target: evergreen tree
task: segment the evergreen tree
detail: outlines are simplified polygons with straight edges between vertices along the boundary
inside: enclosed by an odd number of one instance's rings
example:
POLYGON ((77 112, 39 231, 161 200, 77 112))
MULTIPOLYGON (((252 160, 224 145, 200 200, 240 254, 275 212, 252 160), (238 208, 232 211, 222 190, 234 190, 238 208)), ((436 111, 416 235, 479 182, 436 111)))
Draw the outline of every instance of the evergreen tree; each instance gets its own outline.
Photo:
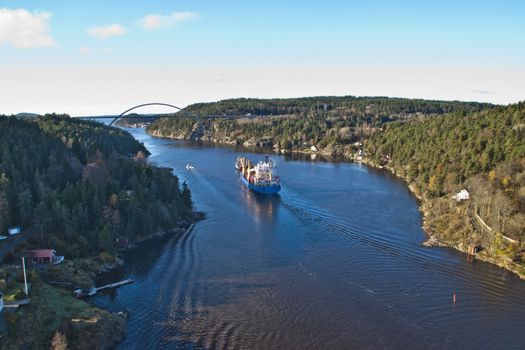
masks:
POLYGON ((193 209, 193 205, 192 200, 191 193, 186 182, 184 182, 183 185, 182 194, 182 198, 184 206, 185 206, 186 210, 191 212, 193 209))

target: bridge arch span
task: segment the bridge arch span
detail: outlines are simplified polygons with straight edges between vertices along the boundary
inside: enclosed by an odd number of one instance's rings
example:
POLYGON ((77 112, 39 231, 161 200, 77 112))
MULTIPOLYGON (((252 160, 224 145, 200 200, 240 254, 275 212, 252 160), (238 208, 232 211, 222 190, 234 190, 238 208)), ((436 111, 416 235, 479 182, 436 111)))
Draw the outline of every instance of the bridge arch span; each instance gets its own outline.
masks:
POLYGON ((182 109, 174 105, 166 103, 157 102, 154 102, 150 103, 146 103, 138 105, 135 106, 128 109, 123 112, 118 116, 109 124, 110 126, 114 124, 117 120, 121 118, 127 113, 139 108, 147 106, 165 106, 173 108, 179 111, 182 109))

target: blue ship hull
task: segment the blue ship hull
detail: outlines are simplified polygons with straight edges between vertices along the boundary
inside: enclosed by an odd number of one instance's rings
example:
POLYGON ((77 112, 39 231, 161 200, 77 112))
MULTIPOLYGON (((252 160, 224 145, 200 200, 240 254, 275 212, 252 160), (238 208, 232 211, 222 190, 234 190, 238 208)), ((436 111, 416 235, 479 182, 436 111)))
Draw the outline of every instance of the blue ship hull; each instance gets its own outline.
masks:
POLYGON ((258 193, 265 194, 273 194, 277 193, 281 190, 281 186, 279 185, 265 186, 259 186, 250 183, 241 175, 240 177, 244 185, 245 185, 251 190, 258 193))

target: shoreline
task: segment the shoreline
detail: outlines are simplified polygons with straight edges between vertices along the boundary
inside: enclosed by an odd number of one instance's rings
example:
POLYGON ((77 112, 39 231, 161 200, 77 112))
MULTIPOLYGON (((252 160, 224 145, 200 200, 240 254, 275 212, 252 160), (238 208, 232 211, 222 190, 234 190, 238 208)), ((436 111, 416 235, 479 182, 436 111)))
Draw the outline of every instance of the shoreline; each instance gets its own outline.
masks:
MULTIPOLYGON (((28 280, 32 286, 30 296, 32 303, 14 313, 2 315, 8 326, 7 333, 0 332, 0 336, 6 349, 24 347, 27 341, 31 342, 35 338, 47 343, 58 332, 67 339, 69 345, 80 349, 103 348, 114 348, 125 340, 127 332, 127 314, 124 310, 120 314, 95 305, 88 299, 80 300, 74 297, 71 291, 73 286, 88 289, 95 286, 95 280, 103 275, 122 268, 126 264, 124 256, 118 254, 112 259, 107 261, 100 255, 68 260, 58 265, 49 265, 38 274, 33 268, 28 269, 28 280), (61 305, 55 319, 52 334, 49 328, 41 324, 46 315, 56 309, 56 305, 61 305), (62 282, 70 286, 65 288, 49 283, 53 281, 62 282)), ((204 220, 204 213, 195 211, 192 219, 168 231, 160 231, 141 238, 124 249, 120 249, 119 254, 139 248, 144 243, 164 238, 172 238, 192 230, 199 221, 204 220)), ((14 280, 19 271, 17 265, 1 264, 0 269, 0 276, 6 276, 8 270, 11 276, 10 280, 14 280)))
MULTIPOLYGON (((187 227, 177 227, 169 231, 158 231, 157 233, 151 234, 137 241, 132 243, 126 248, 119 250, 119 253, 125 253, 140 248, 141 244, 165 238, 171 239, 178 234, 183 235, 194 229, 195 225, 200 221, 204 219, 200 212, 195 212, 194 219, 187 227)), ((86 272, 91 275, 92 281, 102 276, 125 266, 125 258, 117 255, 113 264, 103 264, 98 266, 95 270, 87 271, 86 272)), ((113 319, 113 327, 120 327, 122 337, 112 345, 109 348, 113 348, 117 346, 125 340, 127 333, 127 311, 123 310, 124 315, 113 319)), ((113 313, 103 308, 93 305, 89 300, 85 300, 88 310, 96 311, 101 310, 108 313, 113 316, 119 316, 119 313, 113 313)), ((99 259, 98 257, 85 258, 84 260, 92 262, 99 259)), ((96 264, 99 262, 93 262, 96 264)))
POLYGON ((423 247, 432 248, 450 248, 458 251, 464 254, 469 255, 480 261, 494 265, 505 270, 513 273, 522 280, 525 280, 525 272, 520 270, 520 266, 512 262, 508 262, 504 259, 490 256, 484 251, 471 255, 468 252, 464 245, 459 245, 454 243, 439 239, 436 233, 432 231, 428 224, 428 218, 429 212, 424 206, 432 206, 431 201, 425 198, 415 190, 414 185, 410 183, 402 176, 396 173, 395 169, 387 166, 381 166, 369 161, 361 161, 361 163, 376 169, 385 170, 403 181, 406 185, 412 195, 417 199, 420 212, 422 216, 422 228, 425 234, 426 238, 421 244, 423 247))
POLYGON ((210 145, 228 148, 234 148, 262 154, 267 151, 277 155, 281 155, 285 156, 290 155, 298 155, 311 156, 311 160, 319 160, 316 158, 323 158, 329 161, 354 162, 359 162, 352 157, 344 153, 345 152, 337 153, 329 152, 325 150, 313 151, 309 149, 281 149, 270 147, 258 146, 254 144, 250 145, 245 145, 232 141, 209 140, 193 139, 189 139, 177 136, 175 134, 167 135, 161 134, 157 132, 148 132, 146 128, 144 128, 147 135, 160 139, 175 140, 201 143, 205 145, 210 145))
MULTIPOLYGON (((295 149, 287 150, 271 149, 275 154, 287 156, 287 154, 306 155, 310 155, 312 160, 316 160, 317 157, 334 158, 343 162, 363 164, 371 168, 385 171, 395 176, 404 182, 410 192, 416 199, 418 203, 418 209, 422 216, 422 229, 425 234, 425 238, 421 245, 428 248, 436 247, 439 248, 450 248, 465 254, 468 254, 467 248, 463 245, 437 238, 438 234, 429 227, 428 221, 429 211, 426 207, 432 207, 432 202, 420 194, 416 189, 413 184, 408 182, 406 178, 398 174, 396 170, 386 165, 382 166, 371 161, 366 158, 356 160, 354 157, 344 153, 335 155, 331 152, 320 150, 316 152, 309 150, 299 150, 295 149)), ((472 256, 478 260, 495 265, 518 276, 520 279, 525 280, 525 272, 522 267, 512 262, 507 261, 503 258, 499 258, 488 255, 484 250, 472 256)), ((169 139, 191 141, 184 138, 176 137, 171 137, 168 135, 162 135, 158 132, 151 133, 145 130, 147 134, 153 137, 169 139)), ((227 147, 240 147, 237 143, 216 141, 201 141, 207 143, 220 145, 227 147)), ((262 147, 253 146, 256 149, 262 147)))
MULTIPOLYGON (((103 261, 100 256, 96 256, 67 260, 61 264, 46 266, 45 270, 37 274, 33 267, 28 269, 28 281, 31 286, 30 296, 31 304, 20 308, 16 313, 3 313, 2 317, 8 326, 5 333, 0 332, 0 338, 4 344, 2 348, 13 349, 24 347, 37 339, 41 342, 47 343, 58 332, 64 336, 72 348, 84 349, 101 348, 113 348, 119 345, 126 337, 127 331, 127 314, 125 310, 121 313, 111 311, 95 305, 88 299, 80 300, 73 296, 72 289, 74 285, 88 290, 94 286, 97 278, 125 266, 125 257, 117 255, 112 261, 103 261), (45 321, 50 313, 54 313, 53 330, 45 326, 45 321), (52 281, 70 283, 69 287, 64 288, 50 283, 52 281)), ((167 232, 152 234, 136 242, 125 251, 139 248, 143 243, 159 239, 183 234, 193 229, 202 218, 199 214, 195 219, 184 228, 178 227, 167 232)), ((17 265, 1 264, 0 269, 0 280, 5 282, 8 275, 10 280, 15 280, 21 269, 17 265)))

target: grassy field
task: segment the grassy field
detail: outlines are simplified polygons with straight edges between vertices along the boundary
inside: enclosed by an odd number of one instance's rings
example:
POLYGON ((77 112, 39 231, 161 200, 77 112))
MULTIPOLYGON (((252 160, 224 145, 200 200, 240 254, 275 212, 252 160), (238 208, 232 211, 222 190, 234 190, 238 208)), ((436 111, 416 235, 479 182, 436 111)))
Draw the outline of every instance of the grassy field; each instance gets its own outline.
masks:
POLYGON ((103 349, 113 346, 125 336, 125 319, 94 307, 84 301, 74 298, 69 290, 54 287, 42 281, 36 273, 31 273, 32 288, 30 294, 31 304, 21 307, 14 313, 3 313, 9 332, 8 337, 0 344, 0 349, 41 348, 49 348, 54 334, 58 330, 65 335, 70 348, 81 349, 103 349))

